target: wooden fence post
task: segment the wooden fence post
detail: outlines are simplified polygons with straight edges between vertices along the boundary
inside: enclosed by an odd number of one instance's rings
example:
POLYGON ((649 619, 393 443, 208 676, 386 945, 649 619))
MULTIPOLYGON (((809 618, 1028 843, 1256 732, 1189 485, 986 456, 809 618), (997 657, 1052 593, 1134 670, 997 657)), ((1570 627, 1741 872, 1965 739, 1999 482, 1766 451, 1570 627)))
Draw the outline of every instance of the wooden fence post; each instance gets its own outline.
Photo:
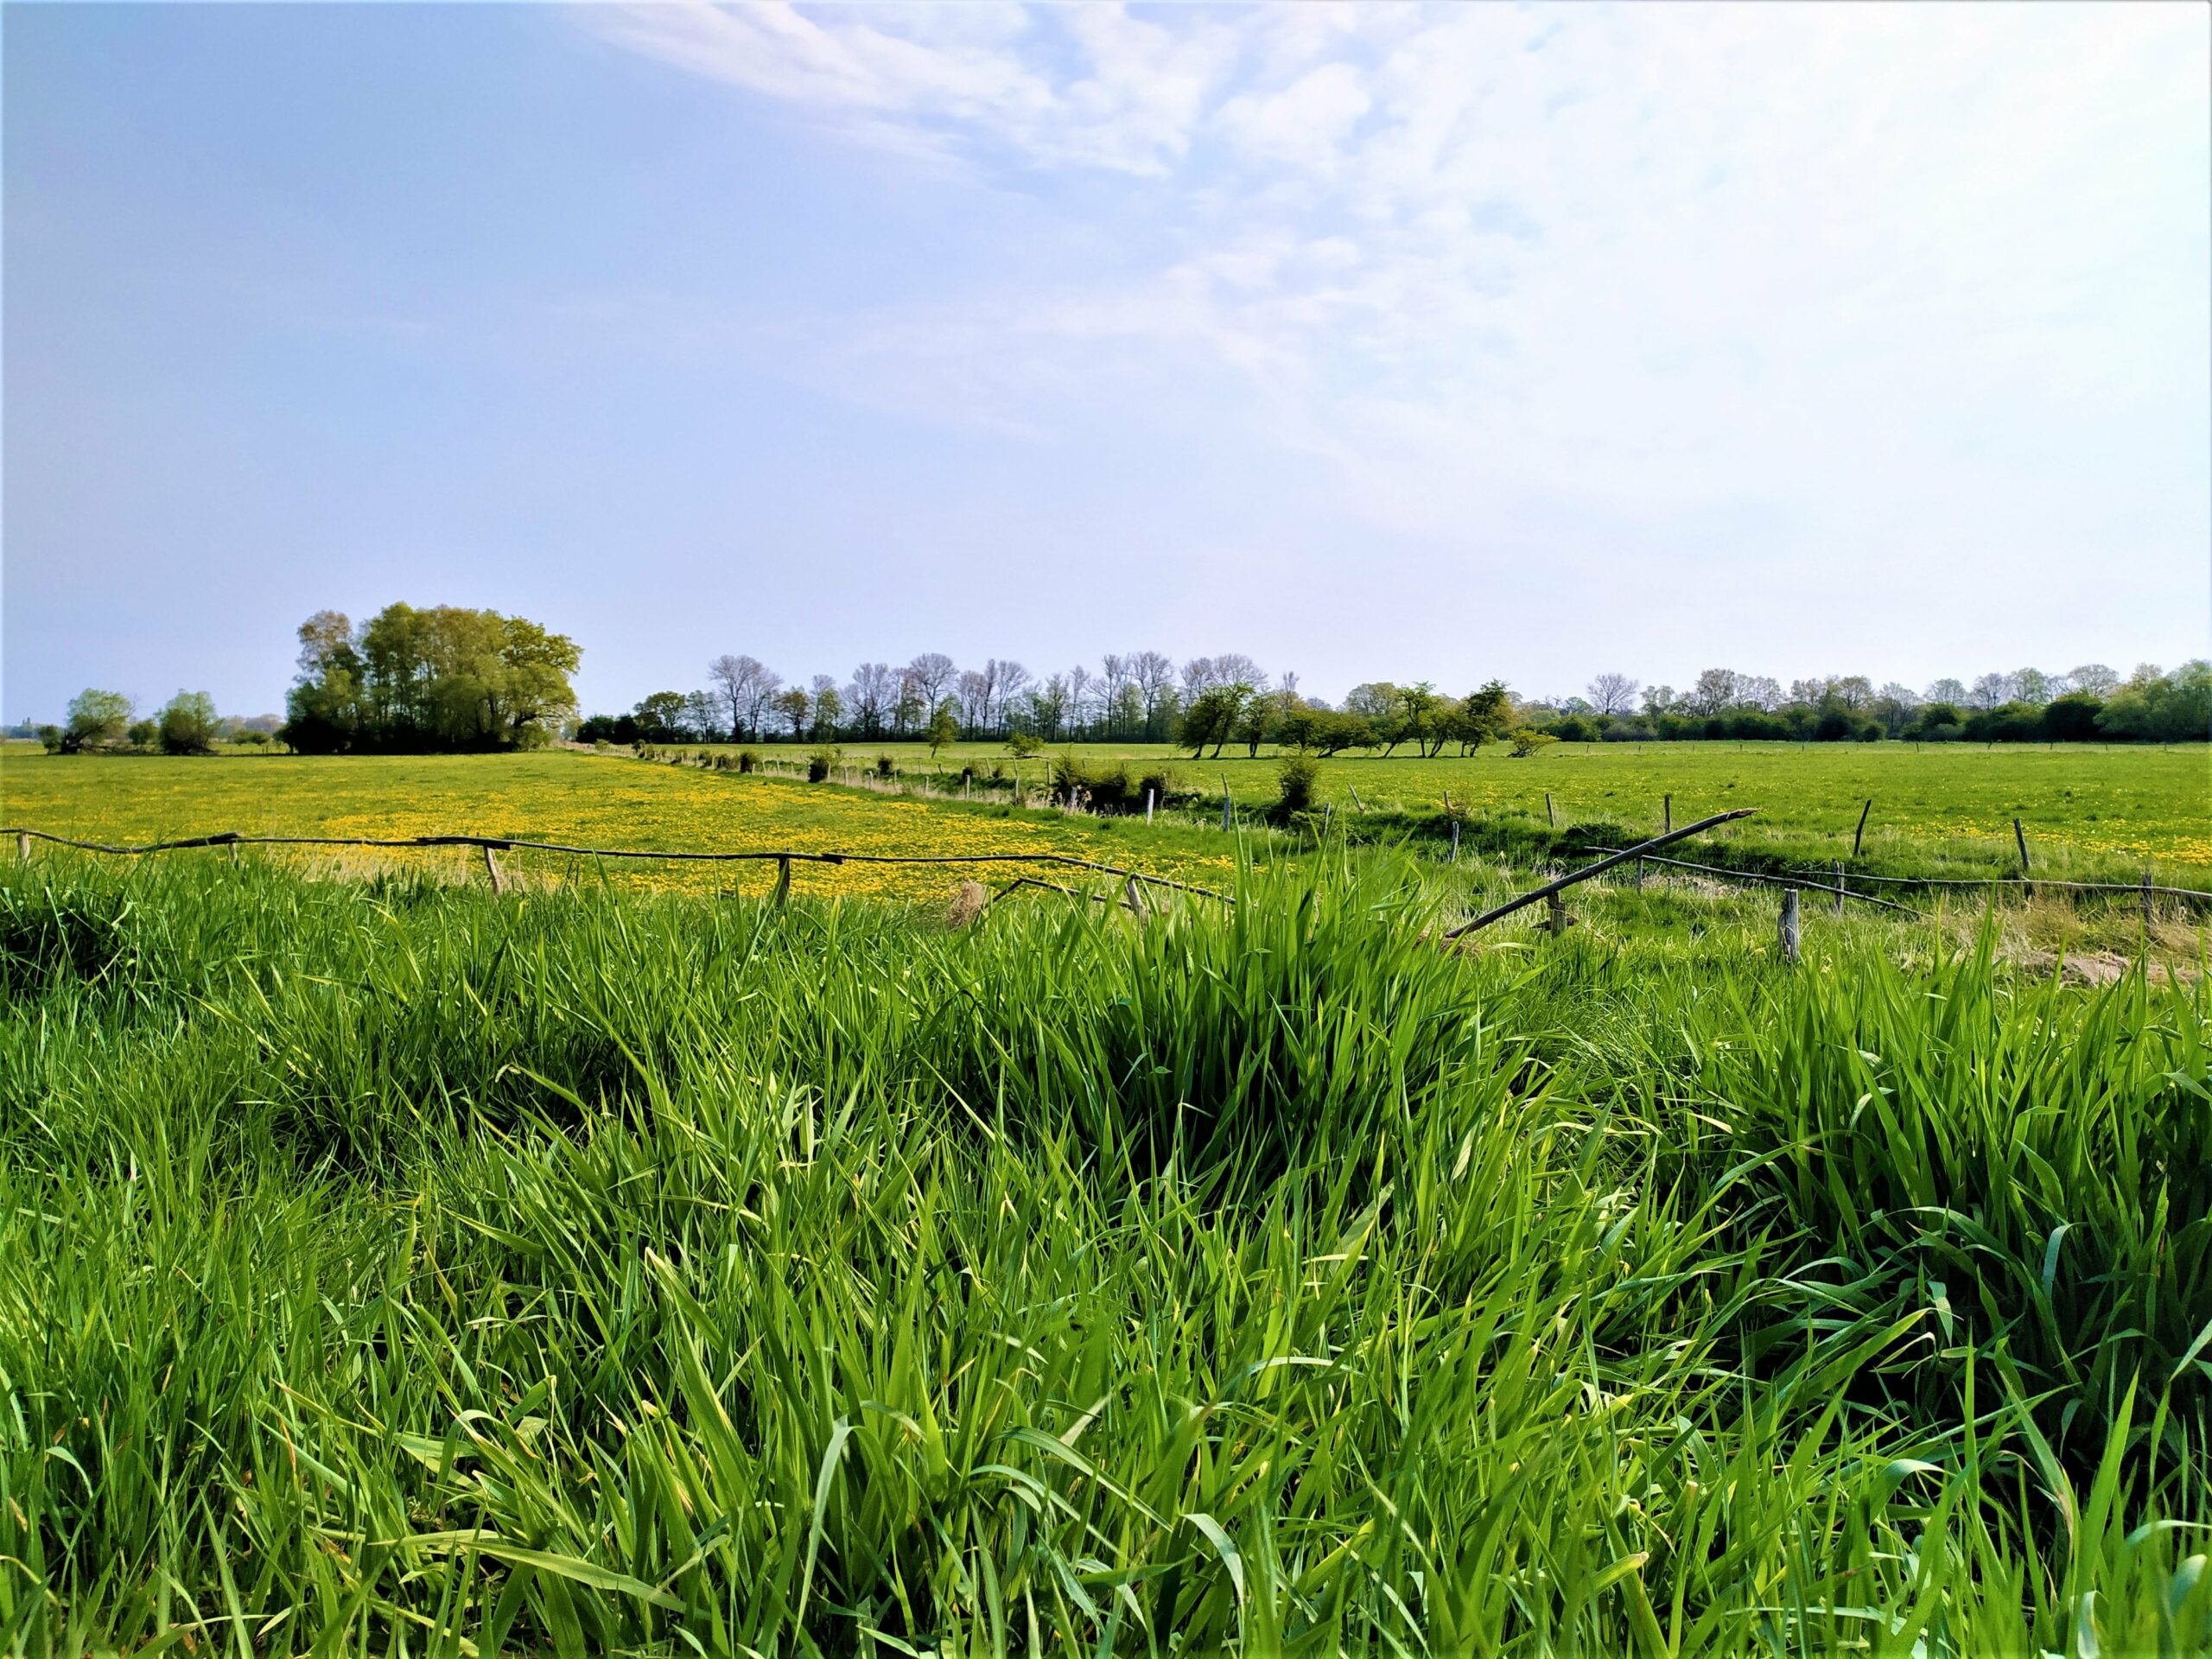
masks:
POLYGON ((789 899, 791 882, 791 860, 788 855, 779 855, 778 859, 778 877, 772 896, 772 902, 778 909, 785 906, 789 899))
POLYGON ((1671 821, 1671 793, 1662 795, 1662 832, 1671 833, 1673 828, 1671 821))
POLYGON ((1783 893, 1778 927, 1778 938, 1783 957, 1786 963, 1794 964, 1798 961, 1801 931, 1798 890, 1789 887, 1783 893))
POLYGON ((1554 892, 1547 895, 1546 902, 1548 910, 1547 926, 1551 936, 1555 938, 1563 936, 1567 928, 1573 925, 1573 919, 1568 913, 1560 893, 1554 892))
POLYGON ((2144 925, 2146 929, 2152 925, 2154 918, 2152 895, 2152 873, 2146 869, 2141 876, 2141 908, 2144 925))
POLYGON ((1845 868, 1843 863, 1840 861, 1835 862, 1834 868, 1836 891, 1833 899, 1833 912, 1839 917, 1843 914, 1845 894, 1845 868))
POLYGON ((31 836, 27 832, 18 832, 18 861, 28 863, 31 857, 31 836))
POLYGON ((495 858, 493 848, 487 843, 481 847, 483 860, 494 896, 503 893, 505 887, 505 881, 495 858))
POLYGON ((1452 820, 1450 861, 1456 864, 1459 855, 1460 837, 1460 824, 1456 817, 1452 820))
POLYGON ((1364 810, 1363 804, 1361 800, 1355 787, 1348 784, 1347 787, 1357 810, 1363 813, 1364 810))
POLYGON ((2030 861, 2021 820, 2016 817, 2012 821, 2016 834, 2016 839, 2023 878, 2027 875, 2030 868, 2030 861))
POLYGON ((1855 830, 1851 858, 1855 861, 1859 856, 1864 830, 1872 803, 1872 798, 1869 797, 1864 806, 1855 830))
POLYGON ((1132 874, 1127 878, 1125 884, 1124 900, 1127 906, 1141 923, 1147 918, 1147 908, 1135 876, 1132 874))
POLYGON ((1551 828, 1556 829, 1556 819, 1552 794, 1547 790, 1545 796, 1548 822, 1551 828))
POLYGON ((1645 877, 1645 861, 1640 857, 1635 862, 1635 887, 1637 891, 1640 893, 1643 890, 1645 877))
POLYGON ((1153 787, 1147 786, 1146 791, 1146 803, 1145 807, 1146 821, 1148 825, 1153 823, 1154 817, 1155 791, 1153 787))

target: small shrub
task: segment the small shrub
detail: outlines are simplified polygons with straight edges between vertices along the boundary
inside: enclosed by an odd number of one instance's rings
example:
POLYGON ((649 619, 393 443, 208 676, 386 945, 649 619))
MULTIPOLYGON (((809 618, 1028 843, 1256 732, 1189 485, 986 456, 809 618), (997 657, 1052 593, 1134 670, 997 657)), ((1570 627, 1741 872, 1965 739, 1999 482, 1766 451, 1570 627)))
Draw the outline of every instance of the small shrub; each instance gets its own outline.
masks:
POLYGON ((1282 757, 1277 767, 1279 794, 1277 810, 1279 817, 1287 819, 1294 814, 1311 810, 1319 768, 1316 761, 1301 753, 1282 757))
POLYGON ((1026 759, 1033 757, 1041 752, 1044 747, 1043 741, 1032 733, 1022 731, 1010 733, 1006 744, 1008 753, 1016 759, 1026 759))
POLYGON ((1507 734, 1511 746, 1511 758, 1525 758, 1537 753, 1541 748, 1560 741, 1550 734, 1523 727, 1507 734))
POLYGON ((895 761, 891 755, 880 753, 875 759, 874 768, 877 778, 888 780, 895 778, 897 774, 895 761))
POLYGON ((842 752, 835 747, 824 747, 815 749, 809 757, 807 770, 807 779, 809 782, 818 783, 827 780, 831 772, 842 760, 842 752))
POLYGON ((749 774, 757 771, 760 765, 760 755, 753 749, 748 747, 740 751, 736 757, 736 769, 741 774, 749 774))
POLYGON ((1157 766, 1146 771, 1138 780, 1135 791, 1136 802, 1141 806, 1148 792, 1156 804, 1164 805, 1173 797, 1179 793, 1179 777, 1171 766, 1157 766))

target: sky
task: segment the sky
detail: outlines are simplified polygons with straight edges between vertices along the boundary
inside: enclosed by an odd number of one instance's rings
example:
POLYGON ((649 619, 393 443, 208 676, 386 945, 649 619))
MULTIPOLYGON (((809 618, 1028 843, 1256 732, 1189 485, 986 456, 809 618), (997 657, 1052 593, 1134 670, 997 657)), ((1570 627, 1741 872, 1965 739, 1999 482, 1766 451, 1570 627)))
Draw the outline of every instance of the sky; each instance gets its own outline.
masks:
POLYGON ((361 619, 395 600, 519 612, 577 639, 587 710, 703 684, 711 656, 749 652, 793 678, 934 651, 1051 671, 1115 651, 1243 652, 1324 697, 1371 677, 1566 696, 1603 669, 1683 685, 1702 668, 1902 679, 2205 655, 2212 621, 2212 10, 2188 5, 1001 7, 61 6, 10 4, 0 16, 2 714, 51 720, 88 683, 156 704, 187 687, 241 715, 281 709, 302 619, 327 607, 361 619))

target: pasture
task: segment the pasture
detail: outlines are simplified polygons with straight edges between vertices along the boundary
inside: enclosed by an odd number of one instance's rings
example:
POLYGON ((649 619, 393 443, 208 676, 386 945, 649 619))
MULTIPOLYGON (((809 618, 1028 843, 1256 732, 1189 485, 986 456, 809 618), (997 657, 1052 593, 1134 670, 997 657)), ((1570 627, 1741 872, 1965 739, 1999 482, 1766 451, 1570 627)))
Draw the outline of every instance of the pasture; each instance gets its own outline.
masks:
MULTIPOLYGON (((1433 812, 1449 798, 1460 808, 1543 821, 1547 791, 1560 823, 1597 821, 1656 830, 1668 793, 1677 824, 1751 802, 1761 807, 1755 835, 1815 859, 1847 852, 1861 807, 1871 798, 1867 849, 1940 849, 1948 861, 2005 869, 2016 867, 2012 820, 2021 818, 2032 842, 2072 861, 2132 880, 2144 867, 2212 873, 2212 748, 2205 746, 1681 743, 1556 743, 1524 760, 1494 744, 1471 756, 1416 757, 1408 747, 1388 758, 1351 753, 1321 760, 1317 797, 1348 811, 1356 804, 1433 812)), ((1164 764, 1217 804, 1224 782, 1236 801, 1262 804, 1274 798, 1276 758, 1269 747, 1255 759, 1233 744, 1217 760, 1191 760, 1189 751, 1160 745, 1088 744, 1051 750, 1020 765, 1027 777, 1041 779, 1053 755, 1072 752, 1087 762, 1126 758, 1134 770, 1164 764)), ((914 773, 1013 765, 1001 745, 953 745, 933 763, 922 745, 853 743, 845 751, 859 765, 886 753, 914 773)), ((758 752, 777 764, 802 763, 804 747, 763 745, 758 752)))
MULTIPOLYGON (((629 757, 559 752, 510 755, 353 758, 10 758, 4 771, 6 819, 88 840, 137 842, 231 829, 244 834, 394 836, 462 831, 601 847, 714 850, 758 849, 914 855, 1053 851, 1115 863, 1141 849, 1147 871, 1203 882, 1224 879, 1236 865, 1233 848, 1192 829, 1139 823, 896 797, 799 781, 647 765, 629 757)), ((518 855, 509 861, 524 879, 548 883, 589 882, 697 893, 769 891, 776 867, 629 863, 518 855)), ((796 892, 888 899, 939 899, 959 874, 948 869, 858 864, 794 867, 796 892)), ((400 866, 461 876, 474 855, 454 851, 391 853, 262 849, 256 856, 340 873, 400 866)))

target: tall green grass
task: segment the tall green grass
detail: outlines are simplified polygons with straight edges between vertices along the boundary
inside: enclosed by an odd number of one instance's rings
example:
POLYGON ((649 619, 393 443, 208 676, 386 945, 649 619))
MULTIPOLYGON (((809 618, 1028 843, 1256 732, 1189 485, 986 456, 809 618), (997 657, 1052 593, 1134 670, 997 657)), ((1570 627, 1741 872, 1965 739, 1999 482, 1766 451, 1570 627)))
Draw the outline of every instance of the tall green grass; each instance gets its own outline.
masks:
POLYGON ((1003 904, 966 932, 887 910, 489 894, 399 881, 348 886, 181 865, 119 874, 55 861, 0 888, 0 1624, 13 1649, 597 1653, 2198 1652, 2211 1642, 2207 992, 2134 977, 2095 993, 2015 982, 1985 950, 1902 969, 1893 932, 1846 930, 1794 972, 1678 927, 1451 956, 1402 874, 1370 861, 1246 882, 1235 915, 1003 904))

